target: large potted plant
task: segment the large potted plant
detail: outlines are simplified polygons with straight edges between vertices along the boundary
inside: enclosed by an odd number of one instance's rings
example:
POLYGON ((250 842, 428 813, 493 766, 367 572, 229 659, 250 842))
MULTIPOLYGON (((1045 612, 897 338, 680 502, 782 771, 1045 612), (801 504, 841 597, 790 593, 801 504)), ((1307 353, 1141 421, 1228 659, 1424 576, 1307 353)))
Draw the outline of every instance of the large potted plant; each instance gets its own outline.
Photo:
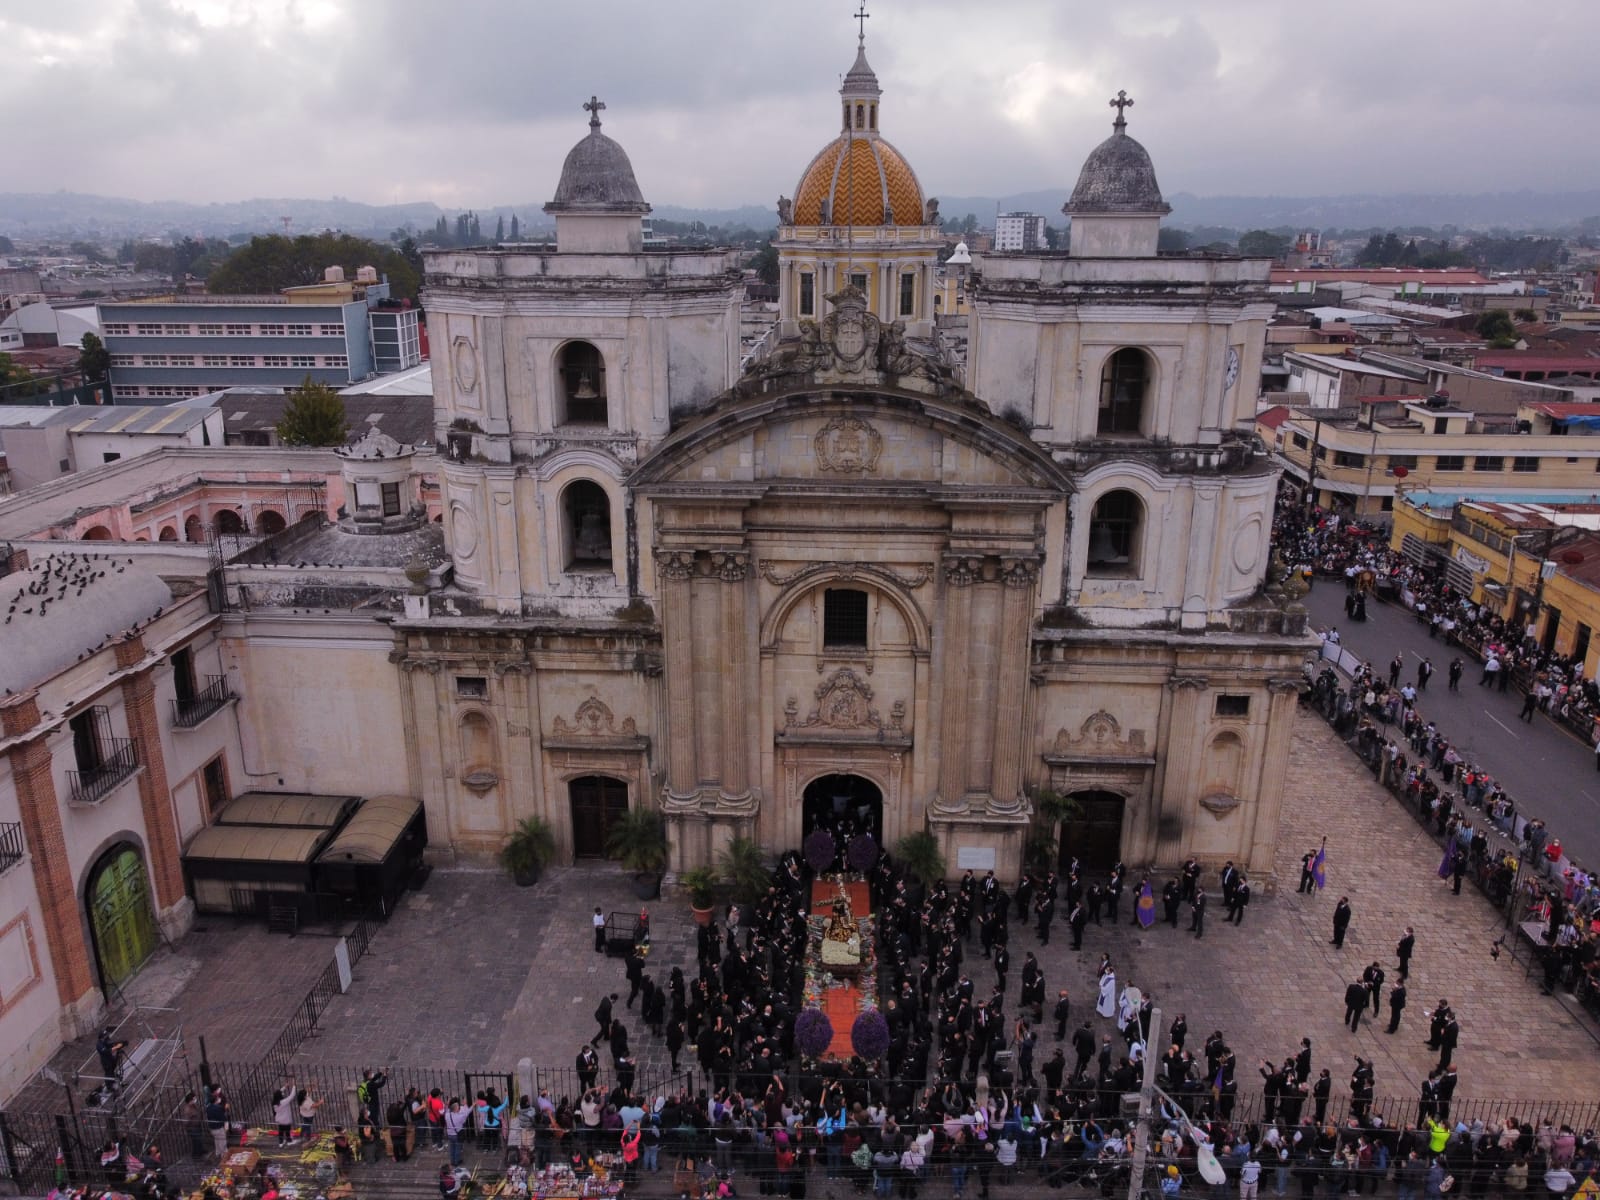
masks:
POLYGON ((554 857, 556 848, 554 835, 549 825, 540 817, 527 817, 519 822, 511 837, 499 852, 502 864, 510 873, 518 886, 530 886, 538 881, 544 868, 554 857))
POLYGON ((765 895, 772 882, 772 876, 764 861, 763 851, 758 843, 747 837, 734 838, 718 856, 718 864, 724 880, 730 885, 735 899, 742 904, 754 904, 765 895))
POLYGON ((924 886, 932 884, 945 877, 946 863, 940 850, 937 837, 925 830, 904 835, 897 844, 896 851, 900 864, 905 873, 924 886))
POLYGON ((669 845, 664 820, 660 813, 652 809, 639 808, 630 810, 613 824, 607 840, 608 853, 634 875, 634 891, 640 899, 652 899, 659 895, 661 876, 668 861, 669 845))
POLYGON ((718 881, 716 872, 709 866, 697 866, 679 874, 679 883, 687 890, 695 921, 701 925, 710 925, 715 903, 715 889, 718 881))

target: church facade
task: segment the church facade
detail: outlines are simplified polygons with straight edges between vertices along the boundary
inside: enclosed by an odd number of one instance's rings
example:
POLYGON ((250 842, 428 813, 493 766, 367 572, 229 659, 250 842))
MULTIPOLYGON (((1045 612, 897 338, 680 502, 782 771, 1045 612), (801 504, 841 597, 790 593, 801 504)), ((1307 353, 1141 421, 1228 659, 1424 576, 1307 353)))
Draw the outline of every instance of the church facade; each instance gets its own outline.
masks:
POLYGON ((668 817, 675 869, 709 861, 733 836, 750 835, 775 852, 843 809, 891 844, 911 831, 934 831, 950 866, 1021 870, 1041 788, 1078 800, 1063 850, 1096 861, 1171 866, 1190 856, 1269 872, 1306 639, 1302 612, 1263 592, 1277 474, 1248 432, 1269 304, 1265 261, 1155 254, 1163 204, 1148 154, 1128 135, 1120 96, 1112 135, 1090 154, 1065 209, 1073 219, 1068 252, 985 255, 970 268, 968 354, 957 363, 938 337, 938 207, 882 132, 881 90, 861 48, 840 92, 841 131, 804 169, 795 197, 779 200, 780 320, 747 361, 740 363, 738 259, 722 251, 643 249, 645 202, 623 148, 601 131, 602 103, 590 101, 590 133, 569 153, 554 201, 557 244, 429 252, 426 287, 451 588, 415 599, 391 628, 408 779, 427 804, 432 842, 490 850, 526 815, 545 817, 569 857, 603 853, 606 827, 625 809, 657 806, 668 817))

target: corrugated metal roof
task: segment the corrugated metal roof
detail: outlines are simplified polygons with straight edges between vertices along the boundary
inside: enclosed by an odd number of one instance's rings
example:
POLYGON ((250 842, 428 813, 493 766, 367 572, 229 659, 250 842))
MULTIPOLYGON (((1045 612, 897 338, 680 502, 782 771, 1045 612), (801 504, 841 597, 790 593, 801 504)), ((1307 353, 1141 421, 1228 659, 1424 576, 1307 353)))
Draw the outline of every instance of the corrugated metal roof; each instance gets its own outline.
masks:
POLYGON ((214 825, 202 829, 193 836, 183 856, 186 861, 229 861, 310 863, 330 834, 328 829, 246 825, 214 825))
POLYGON ((422 802, 412 796, 385 795, 367 799, 355 815, 318 857, 318 862, 382 863, 422 807, 422 802))
POLYGON ((358 802, 357 797, 286 793, 251 792, 242 794, 227 805, 216 820, 216 824, 235 825, 261 825, 335 828, 358 802))
POLYGON ((130 406, 81 406, 59 410, 58 423, 66 425, 71 433, 111 434, 116 433, 177 436, 203 423, 212 410, 182 405, 130 406))

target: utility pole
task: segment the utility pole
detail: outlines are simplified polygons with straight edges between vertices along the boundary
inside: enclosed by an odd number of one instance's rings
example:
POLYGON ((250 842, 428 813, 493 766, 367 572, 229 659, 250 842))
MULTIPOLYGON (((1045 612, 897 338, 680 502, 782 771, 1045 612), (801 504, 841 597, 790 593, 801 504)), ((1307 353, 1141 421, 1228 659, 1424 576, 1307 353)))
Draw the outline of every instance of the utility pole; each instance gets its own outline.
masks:
POLYGON ((1139 1112, 1135 1127, 1135 1138, 1130 1173, 1128 1200, 1139 1200, 1150 1146, 1150 1118, 1156 1091, 1156 1056, 1151 1047, 1158 1043, 1161 1030, 1161 1010, 1153 1007, 1149 1032, 1144 1039, 1145 1049, 1142 1064, 1143 1070, 1139 1101, 1139 1112))
POLYGON ((1536 629, 1542 612, 1542 599, 1547 572, 1547 568, 1551 566, 1548 562, 1557 528, 1553 521, 1544 532, 1544 539, 1537 568, 1537 576, 1535 594, 1532 609, 1529 615, 1529 624, 1536 629))

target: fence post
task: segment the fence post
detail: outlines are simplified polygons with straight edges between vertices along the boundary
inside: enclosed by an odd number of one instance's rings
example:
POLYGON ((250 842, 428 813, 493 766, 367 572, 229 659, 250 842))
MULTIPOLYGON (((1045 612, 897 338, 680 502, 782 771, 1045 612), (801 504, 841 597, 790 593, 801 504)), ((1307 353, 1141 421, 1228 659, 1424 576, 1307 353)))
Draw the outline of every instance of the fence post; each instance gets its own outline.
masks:
POLYGON ((204 1036, 200 1034, 198 1041, 200 1054, 199 1073, 204 1089, 208 1094, 213 1085, 206 1044, 204 1036))

